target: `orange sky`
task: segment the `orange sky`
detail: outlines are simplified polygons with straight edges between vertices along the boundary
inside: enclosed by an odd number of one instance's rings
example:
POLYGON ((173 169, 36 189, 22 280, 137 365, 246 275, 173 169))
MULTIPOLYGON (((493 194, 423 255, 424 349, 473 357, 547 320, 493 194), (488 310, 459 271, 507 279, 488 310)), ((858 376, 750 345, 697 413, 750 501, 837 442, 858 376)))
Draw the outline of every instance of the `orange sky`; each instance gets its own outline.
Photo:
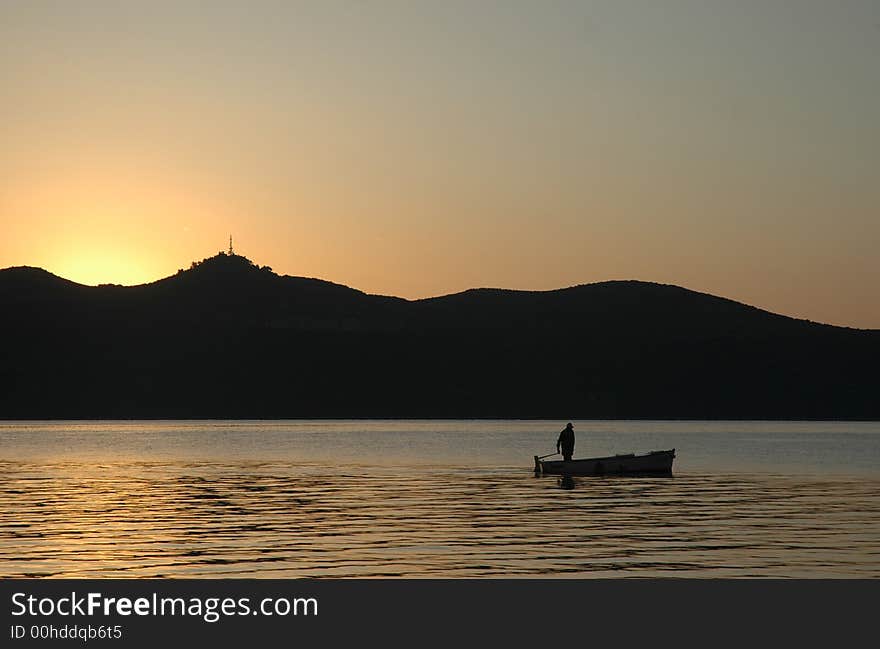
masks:
POLYGON ((865 2, 742 3, 646 2, 374 4, 363 6, 205 3, 9 2, 0 7, 0 139, 0 225, 0 266, 35 265, 82 283, 139 283, 160 278, 224 248, 231 232, 239 252, 282 273, 320 277, 374 293, 423 298, 483 285, 540 290, 609 279, 631 278, 679 284, 801 318, 880 329, 880 254, 880 177, 880 87, 876 82, 878 4, 865 2))

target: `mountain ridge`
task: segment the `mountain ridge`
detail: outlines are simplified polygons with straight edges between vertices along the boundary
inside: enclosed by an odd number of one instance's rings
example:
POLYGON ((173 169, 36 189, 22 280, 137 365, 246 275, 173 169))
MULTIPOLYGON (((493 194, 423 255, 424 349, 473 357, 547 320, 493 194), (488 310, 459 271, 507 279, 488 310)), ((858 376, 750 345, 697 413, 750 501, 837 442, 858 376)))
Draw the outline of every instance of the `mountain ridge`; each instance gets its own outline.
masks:
POLYGON ((622 279, 538 292, 484 288, 417 300, 375 295, 319 279, 279 275, 240 256, 217 255, 155 282, 132 286, 77 284, 30 266, 0 271, 0 340, 0 418, 246 418, 361 417, 679 419, 880 419, 880 331, 840 327, 792 318, 723 298, 667 284, 622 279))
MULTIPOLYGON (((252 278, 271 279, 289 282, 288 286, 302 288, 309 285, 365 297, 396 301, 411 304, 429 304, 443 302, 465 303, 472 299, 489 297, 522 298, 535 297, 545 299, 605 288, 646 288, 676 292, 764 315, 817 326, 856 331, 876 331, 880 330, 825 323, 775 312, 729 298, 673 284, 631 279, 615 279, 542 290, 493 287, 476 287, 442 295, 411 299, 388 295, 371 293, 339 283, 313 277, 276 274, 270 267, 257 265, 241 255, 230 256, 243 266, 250 265, 245 270, 252 278)), ((218 260, 229 259, 230 255, 222 253, 195 263, 188 270, 181 269, 177 273, 146 283, 131 285, 104 283, 96 285, 86 285, 64 278, 39 267, 29 266, 16 266, 0 269, 0 296, 10 292, 3 282, 10 275, 31 275, 31 279, 41 281, 45 287, 52 280, 60 287, 84 289, 105 289, 109 288, 127 290, 167 286, 198 273, 207 264, 217 263, 218 260)))

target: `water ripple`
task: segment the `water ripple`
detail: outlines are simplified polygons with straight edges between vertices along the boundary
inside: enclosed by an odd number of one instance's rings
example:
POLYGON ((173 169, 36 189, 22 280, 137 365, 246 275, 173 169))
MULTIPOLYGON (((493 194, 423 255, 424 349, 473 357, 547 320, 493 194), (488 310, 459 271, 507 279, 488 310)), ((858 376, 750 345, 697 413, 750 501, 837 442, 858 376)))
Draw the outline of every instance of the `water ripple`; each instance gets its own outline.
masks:
POLYGON ((580 478, 572 485, 551 477, 537 478, 521 467, 491 468, 348 466, 330 473, 325 465, 286 462, 228 463, 159 462, 82 463, 0 462, 0 573, 6 577, 495 577, 507 576, 636 577, 880 577, 880 479, 816 477, 688 474, 656 479, 580 478))

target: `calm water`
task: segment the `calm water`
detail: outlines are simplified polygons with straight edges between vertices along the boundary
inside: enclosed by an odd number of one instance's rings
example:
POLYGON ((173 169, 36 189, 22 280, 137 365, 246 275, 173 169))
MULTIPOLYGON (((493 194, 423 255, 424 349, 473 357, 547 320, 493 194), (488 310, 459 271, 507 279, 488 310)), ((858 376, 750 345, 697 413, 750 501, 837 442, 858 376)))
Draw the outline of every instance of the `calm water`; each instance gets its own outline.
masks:
POLYGON ((68 577, 290 577, 373 576, 432 577, 531 576, 576 577, 880 577, 880 423, 575 422, 578 457, 677 448, 673 478, 579 478, 566 490, 556 477, 534 477, 531 456, 550 453, 563 422, 480 421, 262 422, 104 422, 0 423, 0 575, 68 577))

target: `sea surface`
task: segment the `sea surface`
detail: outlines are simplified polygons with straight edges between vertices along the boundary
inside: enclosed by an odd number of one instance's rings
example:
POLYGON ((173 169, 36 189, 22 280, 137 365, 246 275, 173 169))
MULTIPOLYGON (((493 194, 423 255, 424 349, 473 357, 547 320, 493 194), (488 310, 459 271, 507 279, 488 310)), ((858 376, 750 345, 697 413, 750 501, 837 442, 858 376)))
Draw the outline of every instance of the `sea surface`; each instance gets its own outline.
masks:
POLYGON ((563 421, 321 421, 230 421, 0 422, 0 576, 11 577, 591 577, 880 577, 880 423, 575 421, 576 458, 676 448, 673 478, 583 477, 566 484, 556 477, 535 477, 532 456, 552 453, 563 421))

